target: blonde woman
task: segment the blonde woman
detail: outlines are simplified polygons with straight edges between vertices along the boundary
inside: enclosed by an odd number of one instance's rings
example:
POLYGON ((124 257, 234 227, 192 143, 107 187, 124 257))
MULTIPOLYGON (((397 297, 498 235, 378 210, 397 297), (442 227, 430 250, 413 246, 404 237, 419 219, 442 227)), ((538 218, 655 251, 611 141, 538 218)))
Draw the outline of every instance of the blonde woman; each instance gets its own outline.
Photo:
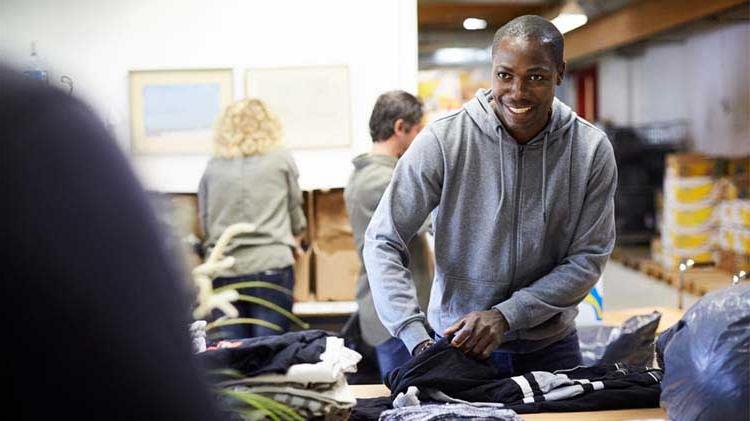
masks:
MULTIPOLYGON (((236 223, 245 222, 256 224, 255 233, 236 236, 230 243, 225 254, 236 259, 234 266, 213 281, 214 288, 247 281, 266 281, 292 290, 294 281, 293 267, 295 250, 299 247, 299 240, 306 227, 306 221, 302 209, 302 196, 298 183, 298 170, 290 153, 281 146, 282 127, 279 121, 259 99, 245 99, 230 105, 218 119, 215 130, 215 155, 209 162, 200 182, 198 195, 201 226, 204 232, 204 249, 209 252, 226 228, 236 223)), ((244 301, 234 303, 240 312, 239 317, 259 319, 278 325, 285 331, 289 328, 288 319, 276 312, 244 301)), ((281 332, 249 323, 221 327, 220 337, 230 339, 271 335, 281 332)), ((292 299, 289 295, 267 288, 239 289, 240 294, 263 298, 291 311, 292 299)))

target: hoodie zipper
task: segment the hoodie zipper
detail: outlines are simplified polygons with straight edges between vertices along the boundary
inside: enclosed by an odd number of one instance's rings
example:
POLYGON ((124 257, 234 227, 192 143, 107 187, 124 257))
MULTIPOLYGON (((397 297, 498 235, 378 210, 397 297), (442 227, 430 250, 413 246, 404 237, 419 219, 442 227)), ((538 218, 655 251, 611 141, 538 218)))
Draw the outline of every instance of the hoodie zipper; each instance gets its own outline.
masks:
POLYGON ((515 190, 514 194, 515 198, 514 202, 513 227, 513 238, 511 244, 511 265, 510 290, 512 290, 515 283, 517 261, 519 232, 520 230, 518 222, 520 218, 521 202, 521 193, 523 161, 524 146, 518 146, 518 153, 515 182, 514 184, 515 190))

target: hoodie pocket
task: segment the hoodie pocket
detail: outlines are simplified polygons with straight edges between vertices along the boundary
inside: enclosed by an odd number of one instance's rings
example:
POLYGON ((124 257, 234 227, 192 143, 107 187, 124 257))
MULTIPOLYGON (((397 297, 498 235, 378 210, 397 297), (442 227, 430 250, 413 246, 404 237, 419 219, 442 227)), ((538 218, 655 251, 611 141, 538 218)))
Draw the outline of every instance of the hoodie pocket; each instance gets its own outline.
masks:
POLYGON ((483 311, 488 309, 504 300, 510 285, 506 282, 495 280, 487 280, 451 275, 445 275, 445 292, 443 296, 443 307, 446 311, 441 312, 441 322, 446 325, 454 323, 460 318, 473 311, 483 311))

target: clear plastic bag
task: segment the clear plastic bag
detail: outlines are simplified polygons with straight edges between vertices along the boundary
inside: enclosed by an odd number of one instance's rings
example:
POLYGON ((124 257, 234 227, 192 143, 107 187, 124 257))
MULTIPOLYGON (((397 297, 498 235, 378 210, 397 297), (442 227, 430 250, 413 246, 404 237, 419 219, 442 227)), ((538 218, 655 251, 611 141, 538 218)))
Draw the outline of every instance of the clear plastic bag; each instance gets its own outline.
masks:
POLYGON ((638 366, 650 366, 653 360, 654 342, 657 328, 662 314, 656 311, 652 313, 631 317, 618 327, 604 326, 584 326, 578 328, 579 341, 584 365, 593 365, 620 362, 638 366))
POLYGON ((661 406, 667 410, 670 419, 685 421, 698 420, 750 420, 750 284, 734 286, 706 295, 687 311, 680 322, 661 335, 657 343, 658 360, 665 372, 662 383, 661 406))

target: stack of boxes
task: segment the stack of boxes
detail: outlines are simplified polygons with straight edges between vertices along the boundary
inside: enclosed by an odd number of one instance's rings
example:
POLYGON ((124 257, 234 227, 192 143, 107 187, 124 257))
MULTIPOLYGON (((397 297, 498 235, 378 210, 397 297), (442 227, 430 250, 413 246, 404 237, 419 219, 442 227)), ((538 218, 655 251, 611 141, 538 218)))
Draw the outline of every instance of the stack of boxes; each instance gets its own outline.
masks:
POLYGON ((719 264, 722 260, 722 251, 749 254, 742 246, 749 239, 747 227, 742 225, 742 217, 747 214, 749 176, 748 158, 738 159, 716 159, 697 154, 674 154, 667 157, 661 227, 661 241, 652 244, 652 254, 665 268, 672 269, 677 268, 681 260, 691 258, 697 263, 714 263, 719 264))
POLYGON ((732 273, 736 273, 740 270, 750 271, 750 192, 750 158, 730 160, 727 166, 728 174, 724 181, 725 201, 720 205, 719 212, 720 224, 717 240, 719 249, 717 266, 722 270, 732 273))
POLYGON ((719 250, 719 265, 721 269, 733 273, 739 270, 750 271, 750 200, 746 199, 736 199, 723 202, 720 208, 721 221, 718 239, 719 250))
POLYGON ((714 244, 718 226, 717 210, 721 197, 721 184, 716 176, 720 170, 718 161, 701 155, 693 154, 674 154, 667 156, 661 229, 661 253, 656 257, 665 268, 676 268, 683 259, 691 258, 697 263, 713 263, 716 257, 714 244))
POLYGON ((361 266, 354 242, 353 233, 346 209, 342 188, 328 190, 317 190, 313 191, 315 229, 312 243, 314 263, 314 289, 317 300, 353 300, 355 295, 356 280, 361 266))
POLYGON ((354 242, 352 230, 348 217, 343 196, 343 188, 336 189, 304 191, 305 211, 308 223, 307 242, 310 246, 295 264, 295 301, 349 301, 354 299, 356 282, 361 266, 354 242))

